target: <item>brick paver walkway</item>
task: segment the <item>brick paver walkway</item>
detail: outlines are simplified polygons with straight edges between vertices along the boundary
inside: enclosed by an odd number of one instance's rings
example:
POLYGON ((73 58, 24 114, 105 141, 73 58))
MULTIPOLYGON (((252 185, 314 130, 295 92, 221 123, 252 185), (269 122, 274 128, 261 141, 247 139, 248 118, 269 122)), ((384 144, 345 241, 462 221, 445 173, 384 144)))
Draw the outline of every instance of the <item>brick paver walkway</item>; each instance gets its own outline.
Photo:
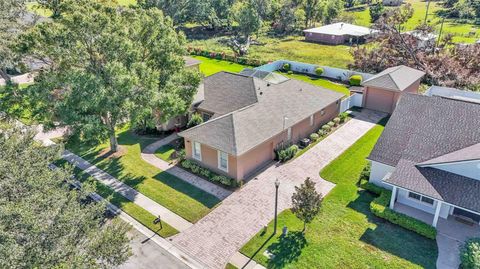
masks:
POLYGON ((211 194, 222 200, 229 196, 232 192, 195 175, 178 167, 174 166, 167 162, 161 159, 154 155, 158 148, 168 144, 178 138, 177 134, 173 134, 167 137, 149 145, 142 151, 141 156, 143 160, 160 169, 175 176, 180 179, 184 180, 190 184, 211 194))
POLYGON ((279 212, 291 207, 291 196, 294 191, 294 186, 301 184, 308 177, 312 178, 317 184, 317 189, 325 196, 335 185, 320 178, 319 171, 337 157, 344 151, 353 144, 369 130, 385 115, 364 109, 364 110, 332 134, 298 158, 284 165, 278 166, 274 165, 269 167, 249 182, 241 189, 225 199, 222 204, 201 220, 185 231, 173 237, 173 242, 175 246, 198 259, 213 269, 223 269, 232 256, 252 237, 265 225, 273 219, 275 190, 274 183, 277 178, 281 183, 279 190, 279 212))

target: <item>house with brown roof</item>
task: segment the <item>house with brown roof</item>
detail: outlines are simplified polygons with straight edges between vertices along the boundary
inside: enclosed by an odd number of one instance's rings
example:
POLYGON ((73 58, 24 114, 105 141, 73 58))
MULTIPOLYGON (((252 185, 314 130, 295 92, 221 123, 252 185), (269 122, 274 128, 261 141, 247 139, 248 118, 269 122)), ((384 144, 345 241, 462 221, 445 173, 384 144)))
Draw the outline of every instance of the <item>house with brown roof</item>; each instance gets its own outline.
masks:
POLYGON ((242 74, 221 72, 205 78, 201 90, 202 100, 196 107, 196 112, 201 113, 206 122, 178 134, 185 139, 185 149, 187 158, 197 161, 201 165, 221 174, 237 179, 246 179, 260 168, 274 159, 274 150, 277 146, 287 143, 294 143, 307 136, 338 115, 342 94, 293 79, 278 79, 270 80, 271 76, 261 76, 267 79, 262 79, 247 70, 242 74))
MULTIPOLYGON (((455 97, 459 94, 445 88, 434 90, 435 94, 429 96, 412 94, 407 93, 403 95, 368 159, 371 163, 371 173, 369 181, 375 184, 392 190, 390 208, 416 217, 438 228, 439 223, 447 223, 447 221, 471 223, 460 229, 472 229, 479 234, 480 208, 480 102, 474 102, 471 95, 468 99, 455 97)), ((458 225, 449 223, 449 229, 458 225)), ((476 100, 480 100, 479 94, 476 100)))
POLYGON ((420 82, 425 73, 422 71, 402 65, 388 68, 383 71, 364 81, 363 80, 362 86, 364 87, 363 94, 363 107, 391 114, 394 110, 403 93, 418 93, 420 82))

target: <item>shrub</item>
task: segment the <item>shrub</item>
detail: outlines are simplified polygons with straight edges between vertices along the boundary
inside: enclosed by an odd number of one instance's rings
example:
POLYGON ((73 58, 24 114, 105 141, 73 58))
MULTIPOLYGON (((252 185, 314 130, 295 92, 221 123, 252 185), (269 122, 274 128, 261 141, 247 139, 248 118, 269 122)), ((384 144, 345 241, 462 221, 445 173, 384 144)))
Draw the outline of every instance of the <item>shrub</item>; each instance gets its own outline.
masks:
POLYGON ((193 113, 191 117, 187 124, 187 128, 190 128, 198 125, 202 123, 203 123, 203 119, 201 115, 198 113, 193 113))
POLYGON ((345 112, 344 112, 340 114, 339 113, 340 122, 341 123, 345 122, 348 117, 349 114, 345 112))
POLYGON ((435 240, 437 232, 435 228, 426 223, 414 218, 398 212, 392 210, 388 207, 391 197, 391 191, 384 189, 381 192, 380 196, 373 200, 370 205, 370 209, 372 213, 378 217, 385 219, 404 228, 415 232, 430 239, 435 240))
POLYGON ((182 167, 187 168, 185 169, 190 169, 193 163, 193 162, 189 160, 185 160, 181 162, 182 167))
POLYGON ((327 133, 331 130, 331 126, 327 124, 326 124, 321 127, 323 131, 325 131, 327 133))
POLYGON ((186 154, 185 149, 181 149, 179 150, 178 150, 176 154, 177 154, 177 157, 180 161, 185 160, 186 154))
POLYGON ((285 162, 293 158, 298 151, 299 149, 297 145, 292 145, 284 149, 278 150, 277 154, 280 162, 285 162))
POLYGON ((461 268, 464 269, 476 269, 480 268, 480 238, 472 238, 468 240, 467 240, 461 250, 460 256, 461 264, 461 268))
POLYGON ((338 126, 340 122, 340 118, 338 117, 337 117, 333 119, 333 121, 336 127, 337 126, 338 126))
POLYGON ((293 70, 292 72, 291 70, 287 72, 290 76, 291 75, 293 74, 293 70))
POLYGON ((309 137, 311 141, 315 141, 319 139, 319 135, 316 133, 311 133, 309 137))
POLYGON ((315 73, 317 76, 321 76, 324 72, 324 69, 320 67, 319 67, 315 69, 315 73))
POLYGON ((228 186, 236 187, 236 181, 233 179, 223 175, 219 175, 213 172, 206 168, 205 168, 190 160, 185 160, 180 163, 183 168, 187 169, 192 172, 192 173, 203 177, 212 182, 217 182, 222 184, 228 186))
POLYGON ((327 125, 331 127, 331 128, 335 126, 335 123, 332 121, 328 122, 327 125))
POLYGON ((317 131, 317 134, 320 136, 318 137, 322 137, 328 133, 322 129, 321 129, 317 131))
POLYGON ((283 63, 283 70, 288 71, 292 70, 291 69, 291 65, 289 63, 285 63, 284 65, 283 63))
POLYGON ((363 79, 361 75, 352 75, 349 80, 351 86, 360 86, 361 84, 363 79))

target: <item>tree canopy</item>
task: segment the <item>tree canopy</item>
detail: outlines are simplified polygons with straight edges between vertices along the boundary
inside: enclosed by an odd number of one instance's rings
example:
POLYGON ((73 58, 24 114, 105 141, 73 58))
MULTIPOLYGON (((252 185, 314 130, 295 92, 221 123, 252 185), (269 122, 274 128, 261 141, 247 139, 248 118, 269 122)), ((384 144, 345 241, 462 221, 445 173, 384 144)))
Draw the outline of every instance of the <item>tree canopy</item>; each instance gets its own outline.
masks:
POLYGON ((304 183, 302 183, 300 187, 295 186, 295 192, 292 196, 292 211, 298 218, 304 222, 304 226, 303 230, 306 231, 306 224, 311 222, 320 211, 321 207, 322 198, 321 194, 317 193, 315 187, 315 183, 309 178, 307 178, 304 183))
POLYGON ((52 147, 41 147, 33 138, 33 134, 29 132, 25 133, 4 123, 0 130, 0 199, 0 268, 114 268, 126 261, 130 255, 127 236, 128 226, 118 220, 106 221, 104 214, 105 210, 105 203, 87 203, 88 187, 81 190, 72 190, 69 186, 71 171, 61 168, 54 170, 49 169, 48 165, 59 158, 62 148, 58 146, 52 147))
POLYGON ((175 32, 172 21, 155 8, 145 10, 141 9, 120 8, 92 0, 65 1, 62 16, 52 21, 37 25, 33 30, 22 36, 20 48, 24 54, 46 61, 50 66, 36 78, 36 84, 29 87, 30 98, 35 101, 36 107, 32 108, 36 114, 41 114, 52 121, 57 121, 70 127, 74 133, 88 140, 103 140, 109 137, 112 151, 117 151, 117 142, 115 132, 117 126, 130 120, 135 124, 140 122, 154 124, 153 120, 145 120, 154 118, 163 123, 172 117, 186 112, 191 103, 200 79, 197 72, 185 69, 183 57, 185 40, 184 36, 175 32))

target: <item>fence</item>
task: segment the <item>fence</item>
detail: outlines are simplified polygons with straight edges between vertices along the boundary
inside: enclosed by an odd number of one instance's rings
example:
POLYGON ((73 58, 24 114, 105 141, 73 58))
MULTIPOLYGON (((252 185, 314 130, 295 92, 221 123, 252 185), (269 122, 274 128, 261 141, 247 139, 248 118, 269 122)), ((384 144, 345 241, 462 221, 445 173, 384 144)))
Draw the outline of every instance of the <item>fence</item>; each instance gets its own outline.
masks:
POLYGON ((323 77, 343 81, 348 81, 352 75, 361 75, 364 80, 371 78, 373 74, 366 73, 349 70, 345 69, 329 67, 330 66, 322 66, 293 61, 285 60, 277 60, 277 61, 257 67, 254 69, 271 72, 282 69, 285 63, 290 64, 291 70, 295 72, 304 73, 314 75, 316 75, 315 70, 319 67, 323 68, 324 73, 320 76, 323 77))
POLYGON ((363 94, 358 93, 354 93, 354 94, 342 100, 340 106, 340 113, 344 112, 349 109, 355 106, 358 107, 362 107, 363 98, 363 94))

